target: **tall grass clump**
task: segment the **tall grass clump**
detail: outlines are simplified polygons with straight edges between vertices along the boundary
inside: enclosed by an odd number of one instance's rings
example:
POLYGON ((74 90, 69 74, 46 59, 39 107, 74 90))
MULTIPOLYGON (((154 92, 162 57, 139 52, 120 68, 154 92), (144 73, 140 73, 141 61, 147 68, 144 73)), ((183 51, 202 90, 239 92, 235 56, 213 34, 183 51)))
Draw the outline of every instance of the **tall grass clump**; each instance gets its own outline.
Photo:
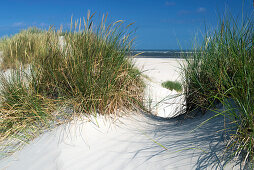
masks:
POLYGON ((93 110, 102 113, 108 113, 113 112, 121 108, 130 108, 134 105, 142 106, 142 89, 144 85, 140 77, 140 72, 134 66, 128 57, 130 54, 134 38, 130 28, 132 24, 126 25, 122 20, 112 23, 106 24, 107 16, 103 17, 100 23, 96 25, 94 21, 94 14, 88 13, 87 17, 71 23, 71 28, 69 32, 62 33, 52 28, 47 31, 41 31, 35 28, 25 30, 9 39, 4 47, 2 68, 16 68, 22 66, 28 65, 31 72, 32 87, 40 94, 49 98, 57 99, 59 98, 73 101, 78 108, 86 112, 93 110))
POLYGON ((3 70, 5 70, 9 68, 14 68, 21 64, 22 63, 23 65, 28 64, 30 63, 32 58, 36 58, 33 56, 35 55, 41 50, 46 37, 45 36, 45 31, 39 29, 35 27, 28 28, 30 29, 20 31, 19 33, 11 37, 6 38, 2 40, 1 47, 2 51, 3 49, 3 55, 2 59, 1 68, 3 70))
POLYGON ((33 78, 34 86, 39 93, 51 98, 63 98, 67 100, 72 100, 76 110, 87 113, 96 112, 103 114, 106 113, 115 113, 120 109, 126 108, 130 109, 134 106, 140 107, 142 103, 143 82, 141 81, 140 72, 136 70, 128 58, 132 44, 132 35, 128 31, 130 25, 125 27, 123 21, 119 21, 106 25, 106 17, 103 17, 100 25, 95 25, 93 19, 93 15, 88 15, 87 19, 76 21, 72 32, 64 36, 65 41, 60 44, 61 47, 48 45, 48 54, 35 62, 34 69, 35 76, 33 78))
MULTIPOLYGON (((117 114, 126 109, 131 110, 142 108, 144 83, 141 78, 141 74, 134 66, 129 57, 133 42, 133 36, 131 30, 131 24, 126 26, 122 20, 112 23, 106 24, 107 16, 103 17, 100 23, 96 25, 93 14, 88 13, 87 18, 80 19, 73 24, 71 20, 71 27, 70 31, 63 34, 52 27, 47 31, 42 31, 36 28, 25 30, 10 38, 4 43, 3 54, 2 69, 5 69, 2 75, 0 92, 1 96, 0 113, 1 113, 0 142, 3 147, 2 142, 8 139, 18 137, 31 139, 39 133, 41 129, 50 127, 57 120, 55 113, 64 105, 74 111, 68 114, 80 113, 85 115, 90 114, 117 114)), ((71 119, 71 115, 66 116, 71 119)))
POLYGON ((245 17, 245 20, 239 20, 230 15, 225 15, 220 21, 217 27, 211 33, 207 33, 205 37, 202 45, 195 49, 195 51, 190 58, 186 60, 187 64, 184 69, 185 81, 185 90, 187 110, 191 111, 201 107, 203 111, 209 109, 219 102, 225 105, 228 110, 225 116, 229 117, 236 126, 237 131, 231 134, 231 140, 229 141, 228 148, 232 148, 235 157, 244 156, 244 161, 254 161, 254 89, 254 44, 253 15, 245 17))

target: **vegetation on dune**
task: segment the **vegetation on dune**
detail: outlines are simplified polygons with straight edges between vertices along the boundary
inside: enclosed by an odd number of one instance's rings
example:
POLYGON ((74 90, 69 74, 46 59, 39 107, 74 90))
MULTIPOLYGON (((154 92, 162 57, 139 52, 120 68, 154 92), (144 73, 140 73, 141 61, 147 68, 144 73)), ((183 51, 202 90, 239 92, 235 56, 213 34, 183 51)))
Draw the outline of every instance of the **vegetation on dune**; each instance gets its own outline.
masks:
MULTIPOLYGON (((12 37, 1 40, 0 47, 3 51, 1 69, 2 68, 0 94, 1 99, 0 110, 0 149, 5 149, 15 140, 27 142, 38 135, 43 130, 48 128, 58 121, 56 113, 60 105, 68 105, 72 110, 66 121, 71 120, 74 113, 91 114, 117 114, 119 110, 142 108, 144 84, 141 78, 141 73, 136 69, 128 57, 132 48, 133 38, 131 30, 131 24, 126 26, 121 20, 110 24, 106 24, 107 16, 103 17, 100 24, 95 25, 92 14, 88 13, 88 17, 82 21, 78 19, 73 26, 71 22, 71 30, 63 33, 52 28, 46 31, 35 28, 24 30, 12 37)), ((186 98, 186 106, 187 114, 196 109, 209 110, 218 103, 222 103, 228 110, 223 114, 230 119, 236 130, 233 134, 230 129, 230 137, 227 150, 231 150, 235 157, 244 156, 243 162, 254 162, 254 51, 253 42, 254 44, 253 16, 241 22, 229 15, 222 18, 217 28, 205 36, 203 44, 192 52, 190 57, 186 58, 186 63, 183 67, 184 75, 183 85, 178 82, 169 81, 162 83, 163 87, 180 92, 183 90, 186 98)), ((20 145, 13 145, 14 149, 20 145)))
POLYGON ((181 83, 180 83, 176 81, 167 81, 162 83, 162 87, 166 88, 170 90, 174 90, 178 92, 182 92, 182 87, 181 83))
MULTIPOLYGON (((55 113, 59 105, 67 105, 75 112, 86 114, 118 114, 119 110, 128 109, 141 108, 143 100, 143 92, 144 84, 141 78, 141 73, 136 69, 128 57, 133 41, 133 36, 130 30, 131 24, 126 26, 121 20, 110 24, 106 24, 106 17, 102 17, 102 22, 98 25, 94 24, 93 17, 89 12, 87 17, 81 24, 81 20, 76 21, 74 28, 64 34, 51 28, 47 32, 34 28, 22 31, 12 37, 7 39, 3 46, 3 55, 1 68, 7 71, 11 71, 11 75, 2 74, 1 97, 1 103, 0 107, 1 117, 1 127, 0 125, 1 137, 0 142, 10 138, 32 138, 36 136, 42 127, 48 128, 52 122, 57 121, 55 113), (61 40, 60 35, 64 35, 64 40, 61 40)), ((67 115, 70 119, 72 115, 67 115)))
POLYGON ((24 65, 30 63, 32 58, 33 60, 34 56, 34 55, 38 55, 43 49, 44 44, 46 36, 45 37, 46 32, 42 30, 33 27, 26 30, 23 30, 19 33, 10 38, 6 38, 2 41, 2 45, 1 45, 3 53, 3 59, 1 65, 1 69, 5 70, 9 68, 14 68, 22 63, 24 65))
POLYGON ((91 109, 95 109, 101 113, 110 113, 114 112, 121 107, 129 107, 133 104, 142 103, 142 90, 138 91, 143 87, 139 71, 135 70, 133 66, 126 57, 129 52, 130 45, 131 45, 128 39, 123 37, 123 32, 117 32, 116 28, 121 26, 117 24, 112 28, 101 28, 105 25, 100 26, 101 30, 100 34, 95 34, 92 30, 92 28, 85 28, 85 32, 78 32, 71 34, 65 36, 66 44, 63 44, 67 47, 62 51, 58 48, 55 49, 56 54, 50 54, 46 57, 36 62, 36 78, 34 78, 35 86, 38 91, 50 97, 54 97, 58 96, 75 99, 78 104, 78 109, 89 113, 91 109))
POLYGON ((218 27, 210 33, 207 33, 201 46, 196 48, 190 59, 186 59, 187 64, 184 68, 184 74, 185 78, 184 87, 184 91, 186 98, 187 110, 190 111, 200 108, 208 110, 212 108, 217 103, 221 102, 228 110, 225 114, 235 126, 237 130, 234 133, 230 132, 231 136, 227 150, 232 149, 234 157, 244 156, 243 162, 254 161, 254 79, 254 34, 253 15, 243 21, 238 20, 230 15, 225 15, 220 21, 218 27))
POLYGON ((0 141, 4 140, 11 136, 18 139, 22 141, 26 141, 27 142, 26 138, 30 138, 42 128, 48 126, 49 120, 52 120, 51 112, 54 108, 52 104, 53 102, 49 100, 38 94, 36 94, 34 90, 25 84, 24 77, 19 71, 14 71, 11 73, 11 77, 8 81, 2 74, 1 77, 2 88, 1 91, 1 100, 2 102, 0 107, 1 111, 0 141))
POLYGON ((7 40, 7 37, 2 37, 4 38, 0 38, 0 51, 4 50, 3 49, 3 47, 7 40))

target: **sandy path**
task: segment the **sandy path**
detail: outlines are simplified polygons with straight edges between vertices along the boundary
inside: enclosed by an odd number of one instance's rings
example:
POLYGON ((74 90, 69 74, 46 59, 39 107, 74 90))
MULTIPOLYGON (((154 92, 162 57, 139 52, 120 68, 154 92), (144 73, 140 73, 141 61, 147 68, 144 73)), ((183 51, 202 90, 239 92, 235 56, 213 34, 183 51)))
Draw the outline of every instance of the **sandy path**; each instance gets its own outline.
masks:
MULTIPOLYGON (((12 156, 0 162, 0 168, 6 168, 12 170, 19 169, 30 170, 40 170, 61 169, 59 170, 106 169, 112 170, 119 169, 156 169, 160 170, 167 169, 211 169, 215 169, 215 165, 219 170, 222 165, 218 162, 217 157, 221 156, 221 152, 224 149, 222 133, 216 132, 223 127, 223 118, 218 117, 200 128, 194 133, 189 132, 210 116, 200 116, 194 119, 184 120, 157 118, 159 117, 140 115, 120 118, 115 124, 106 121, 101 117, 97 118, 99 127, 91 122, 78 121, 65 125, 59 127, 50 132, 44 134, 25 147, 22 151, 16 153, 12 156)), ((230 163, 225 169, 232 169, 230 163)))
POLYGON ((176 92, 175 90, 171 91, 161 86, 162 83, 169 80, 182 82, 181 75, 181 67, 184 63, 184 59, 164 58, 135 58, 134 61, 135 65, 141 70, 143 74, 150 78, 145 80, 147 86, 145 90, 145 95, 146 103, 147 107, 151 110, 153 114, 158 116, 167 118, 168 117, 172 117, 181 113, 184 109, 185 103, 184 96, 180 93, 176 92))

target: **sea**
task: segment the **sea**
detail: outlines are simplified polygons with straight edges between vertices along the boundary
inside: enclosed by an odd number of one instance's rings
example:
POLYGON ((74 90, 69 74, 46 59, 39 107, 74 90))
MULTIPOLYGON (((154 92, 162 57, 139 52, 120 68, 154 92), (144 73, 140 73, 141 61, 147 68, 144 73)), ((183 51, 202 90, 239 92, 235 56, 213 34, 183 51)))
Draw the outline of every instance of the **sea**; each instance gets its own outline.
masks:
POLYGON ((140 49, 142 50, 135 50, 131 51, 131 55, 134 56, 136 57, 134 58, 184 58, 190 55, 193 51, 189 50, 144 50, 140 49))

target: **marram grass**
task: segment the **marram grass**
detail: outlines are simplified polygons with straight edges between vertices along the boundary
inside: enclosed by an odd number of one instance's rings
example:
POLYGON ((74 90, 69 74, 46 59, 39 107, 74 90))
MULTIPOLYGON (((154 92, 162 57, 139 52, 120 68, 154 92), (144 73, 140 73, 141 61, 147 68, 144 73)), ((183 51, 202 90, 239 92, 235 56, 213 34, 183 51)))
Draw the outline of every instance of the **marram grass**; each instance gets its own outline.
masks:
POLYGON ((184 74, 185 78, 184 87, 184 91, 186 98, 187 110, 190 111, 200 108, 210 109, 218 103, 221 102, 228 110, 225 116, 230 118, 237 130, 230 135, 231 140, 228 143, 227 151, 232 151, 233 157, 241 159, 243 164, 247 165, 248 162, 254 162, 254 84, 254 34, 253 13, 243 21, 239 21, 230 15, 224 16, 215 30, 210 33, 207 33, 201 46, 195 49, 195 52, 191 54, 190 58, 186 60, 187 64, 184 68, 184 74), (227 101, 233 101, 233 104, 229 102, 227 101))
MULTIPOLYGON (((132 48, 133 38, 131 31, 131 24, 127 25, 121 20, 116 22, 107 24, 105 19, 108 17, 103 17, 101 23, 94 25, 93 16, 89 12, 87 18, 81 19, 75 22, 75 25, 71 24, 71 31, 63 33, 52 28, 46 31, 42 31, 35 28, 31 29, 25 30, 7 39, 3 46, 3 56, 2 69, 13 72, 10 76, 2 75, 0 112, 1 112, 1 137, 0 141, 4 142, 8 139, 20 136, 31 139, 40 133, 40 128, 45 127, 46 130, 52 123, 57 121, 55 113, 60 105, 68 105, 74 113, 91 114, 117 114, 122 110, 128 109, 131 110, 143 107, 143 92, 144 84, 141 78, 141 73, 136 69, 128 57, 132 48)), ((69 119, 73 116, 68 115, 69 119)))
POLYGON ((23 30, 19 33, 10 38, 6 38, 1 41, 1 49, 3 52, 1 67, 1 69, 5 70, 9 68, 14 68, 18 65, 22 63, 24 65, 30 63, 32 58, 36 59, 34 55, 38 55, 41 51, 42 48, 43 50, 43 44, 46 40, 47 36, 45 36, 47 32, 38 29, 34 27, 33 27, 26 30, 23 30))

